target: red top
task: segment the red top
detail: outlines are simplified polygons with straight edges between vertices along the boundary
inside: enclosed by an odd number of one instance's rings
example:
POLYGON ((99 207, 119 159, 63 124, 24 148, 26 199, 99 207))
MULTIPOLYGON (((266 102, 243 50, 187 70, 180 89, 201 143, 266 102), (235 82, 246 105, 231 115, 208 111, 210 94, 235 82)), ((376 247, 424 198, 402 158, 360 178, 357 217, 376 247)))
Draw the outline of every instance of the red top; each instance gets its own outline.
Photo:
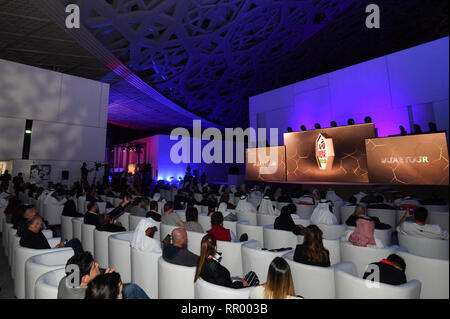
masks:
POLYGON ((213 226, 208 232, 208 234, 211 234, 215 236, 216 240, 227 241, 231 241, 231 239, 230 230, 223 227, 224 226, 218 225, 217 226, 213 226))

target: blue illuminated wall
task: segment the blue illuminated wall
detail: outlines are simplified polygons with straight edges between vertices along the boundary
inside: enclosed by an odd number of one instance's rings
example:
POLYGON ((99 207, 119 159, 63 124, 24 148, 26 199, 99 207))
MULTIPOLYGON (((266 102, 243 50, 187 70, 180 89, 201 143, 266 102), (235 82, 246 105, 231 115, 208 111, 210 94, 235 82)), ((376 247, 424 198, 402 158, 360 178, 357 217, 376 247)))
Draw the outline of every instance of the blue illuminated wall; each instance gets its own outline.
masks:
POLYGON ((366 116, 371 116, 380 137, 399 133, 398 125, 403 125, 409 133, 414 122, 422 126, 422 131, 428 131, 428 122, 435 122, 439 130, 446 130, 448 140, 449 96, 449 38, 445 37, 440 39, 329 73, 255 96, 249 99, 250 127, 277 127, 279 131, 278 145, 283 145, 283 133, 289 125, 295 131, 300 130, 300 125, 304 125, 309 129, 313 129, 315 123, 319 123, 322 128, 329 127, 332 120, 336 121, 338 125, 347 125, 347 118, 353 118, 356 123, 363 123, 366 116))

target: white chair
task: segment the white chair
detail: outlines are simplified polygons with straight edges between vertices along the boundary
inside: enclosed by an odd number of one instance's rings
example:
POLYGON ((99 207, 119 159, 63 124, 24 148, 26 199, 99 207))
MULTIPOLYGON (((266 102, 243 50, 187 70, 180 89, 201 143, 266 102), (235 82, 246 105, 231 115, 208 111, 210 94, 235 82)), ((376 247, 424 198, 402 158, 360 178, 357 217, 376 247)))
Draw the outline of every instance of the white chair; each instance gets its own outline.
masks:
POLYGON ((158 299, 195 299, 194 284, 194 280, 196 269, 196 267, 190 267, 172 264, 167 262, 161 257, 159 257, 158 262, 158 299))
MULTIPOLYGON (((14 264, 13 266, 15 271, 14 284, 14 290, 15 296, 19 299, 25 299, 25 263, 27 259, 33 256, 56 251, 53 249, 32 249, 23 247, 19 245, 14 248, 14 264)), ((48 239, 51 248, 55 246, 62 240, 59 237, 57 238, 48 239)), ((73 252, 73 248, 58 248, 64 250, 69 250, 73 252)))
MULTIPOLYGON (((203 197, 201 193, 194 193, 194 197, 197 202, 201 202, 203 198, 203 197)), ((200 211, 199 212, 200 214, 200 211)))
POLYGON ((131 247, 130 245, 133 237, 134 231, 129 231, 127 232, 122 232, 110 235, 108 238, 108 264, 110 268, 114 268, 119 274, 120 272, 122 282, 126 283, 131 282, 131 247))
MULTIPOLYGON (((232 276, 236 276, 243 277, 242 258, 241 249, 241 245, 250 241, 242 242, 238 242, 236 243, 217 240, 217 251, 222 253, 222 259, 221 263, 224 267, 228 269, 231 275, 232 276)), ((256 242, 255 240, 251 242, 256 242)))
POLYGON ((198 222, 202 227, 205 232, 211 229, 211 217, 204 214, 200 214, 199 212, 198 217, 198 222))
POLYGON ((259 214, 260 213, 256 214, 257 221, 257 225, 260 226, 273 225, 275 221, 275 220, 278 216, 275 215, 259 214))
POLYGON ((243 212, 240 211, 236 212, 238 220, 238 221, 242 220, 246 220, 250 222, 251 225, 257 225, 257 214, 249 212, 243 212))
POLYGON ((72 232, 73 238, 78 238, 81 242, 81 227, 83 223, 84 219, 83 217, 77 217, 72 219, 72 232))
POLYGON ((303 219, 310 219, 314 209, 315 209, 316 206, 314 205, 308 205, 300 204, 296 204, 297 209, 296 213, 303 219))
POLYGON ((449 206, 447 205, 423 205, 427 210, 429 214, 435 212, 449 212, 449 206))
POLYGON ((200 256, 201 244, 201 242, 202 238, 207 234, 205 233, 201 233, 197 232, 187 231, 188 246, 188 250, 197 255, 200 256))
POLYGON ((12 244, 12 238, 16 235, 17 231, 17 229, 14 229, 12 224, 7 224, 8 226, 6 237, 6 247, 5 245, 6 253, 5 253, 8 257, 8 262, 10 266, 11 264, 11 251, 10 247, 12 244))
POLYGON ((367 280, 361 278, 357 273, 355 266, 350 269, 342 270, 335 270, 335 282, 336 298, 339 299, 419 299, 421 288, 421 283, 417 280, 413 280, 401 285, 393 285, 378 283, 378 287, 371 286, 367 280))
POLYGON ((4 234, 3 233, 3 228, 5 223, 6 225, 6 217, 4 213, 4 209, 5 209, 4 207, 0 207, 0 233, 4 234))
POLYGON ((8 256, 9 247, 8 244, 8 237, 9 229, 12 228, 13 228, 13 224, 6 223, 6 220, 3 227, 2 238, 2 244, 4 248, 5 255, 8 256))
POLYGON ((308 299, 335 299, 335 292, 334 277, 335 269, 344 269, 348 267, 354 266, 350 263, 345 262, 336 264, 329 267, 323 267, 304 264, 293 261, 294 251, 289 252, 284 254, 283 257, 288 263, 290 267, 293 279, 296 294, 308 299))
POLYGON ((176 212, 177 214, 182 221, 185 222, 186 222, 186 212, 183 208, 182 210, 174 210, 175 214, 176 212))
POLYGON ((291 247, 293 250, 299 242, 298 236, 294 235, 291 231, 278 230, 274 229, 272 225, 268 225, 263 227, 263 240, 265 248, 270 249, 284 248, 291 247))
MULTIPOLYGON (((8 261, 10 261, 11 271, 12 278, 14 279, 15 277, 14 256, 15 252, 14 248, 18 246, 19 246, 20 240, 21 239, 14 231, 14 235, 9 240, 9 252, 8 261)), ((51 230, 42 230, 42 232, 47 239, 52 238, 53 234, 51 230)))
POLYGON ((248 240, 257 240, 260 244, 262 248, 264 246, 263 237, 263 227, 261 226, 257 226, 251 225, 248 221, 244 220, 242 221, 238 221, 236 224, 236 228, 237 234, 236 234, 238 238, 245 233, 248 235, 248 240))
POLYGON ((86 206, 86 197, 84 196, 79 196, 77 200, 77 208, 79 213, 83 214, 87 211, 86 206))
POLYGON ((397 249, 397 246, 385 247, 386 248, 366 247, 355 246, 347 241, 341 241, 340 244, 341 261, 345 261, 352 262, 355 264, 358 277, 362 278, 365 270, 368 264, 379 261, 386 258, 391 254, 395 253, 397 249))
POLYGON ((223 223, 223 227, 230 230, 236 235, 237 233, 237 222, 235 221, 224 221, 223 223))
POLYGON ((435 224, 439 225, 444 229, 448 231, 449 231, 449 212, 429 212, 428 214, 427 223, 430 224, 435 224))
POLYGON ((97 202, 97 204, 99 208, 99 213, 103 214, 104 213, 106 212, 106 202, 97 202))
POLYGON ((287 251, 276 252, 272 252, 267 250, 261 250, 261 246, 258 242, 254 241, 250 241, 242 245, 241 244, 242 263, 243 273, 246 274, 251 271, 253 271, 256 273, 261 284, 265 283, 267 279, 267 274, 269 266, 275 257, 279 256, 283 256, 287 251))
POLYGON ((65 267, 67 262, 74 254, 73 249, 55 249, 55 251, 42 254, 31 257, 26 261, 25 268, 25 293, 26 299, 35 299, 35 285, 38 278, 47 272, 65 267))
POLYGON ((407 279, 410 280, 414 279, 420 281, 422 285, 420 297, 423 299, 449 299, 449 260, 438 259, 419 256, 406 252, 397 252, 398 255, 404 259, 406 265, 405 274, 407 279))
POLYGON ((317 227, 321 229, 323 234, 323 236, 322 234, 323 239, 339 239, 347 229, 347 227, 345 224, 335 225, 317 224, 317 227))
POLYGON ((66 277, 65 267, 61 267, 61 268, 48 272, 44 274, 36 280, 35 291, 35 299, 57 299, 58 286, 62 278, 66 277))
POLYGON ((122 199, 120 198, 114 198, 113 201, 113 205, 114 207, 118 207, 122 202, 122 199))
POLYGON ((62 240, 71 240, 73 237, 73 232, 72 219, 75 217, 65 216, 61 216, 61 236, 62 240))
POLYGON ((299 224, 305 227, 309 226, 311 223, 310 219, 303 219, 296 214, 291 214, 291 216, 295 224, 299 225, 299 224))
POLYGON ((138 250, 134 248, 131 248, 131 282, 136 284, 140 286, 151 299, 158 299, 158 258, 161 257, 161 253, 143 252, 138 250))
POLYGON ((425 257, 443 259, 449 260, 449 240, 446 240, 423 238, 413 236, 405 235, 399 232, 398 237, 399 245, 406 248, 410 253, 420 256, 425 257))
POLYGON ((177 228, 181 228, 178 226, 169 225, 162 223, 160 223, 160 237, 159 237, 161 241, 168 235, 171 235, 173 230, 177 228))
POLYGON ((203 279, 199 278, 194 285, 195 295, 195 299, 248 299, 251 287, 241 288, 237 289, 225 287, 213 284, 203 280, 203 279))
POLYGON ((84 252, 85 251, 89 251, 92 255, 96 257, 95 255, 94 244, 94 231, 96 227, 96 226, 88 224, 83 223, 81 226, 81 240, 84 252))
POLYGON ((207 214, 208 212, 208 206, 204 205, 200 205, 201 210, 198 211, 198 213, 207 214))
MULTIPOLYGON (((340 240, 338 239, 323 239, 323 242, 324 248, 328 250, 329 252, 330 263, 332 266, 337 264, 341 262, 342 258, 341 257, 340 244, 340 240)), ((300 236, 299 239, 299 243, 303 243, 304 236, 300 236)))
POLYGON ((145 217, 138 216, 132 215, 130 213, 129 218, 129 229, 130 231, 134 231, 141 220, 145 218, 145 217))
MULTIPOLYGON (((108 268, 109 260, 109 255, 108 240, 109 236, 114 235, 112 234, 117 234, 117 232, 113 232, 101 231, 94 229, 94 252, 95 260, 99 263, 99 267, 102 268, 108 268)), ((122 233, 124 232, 120 232, 118 233, 122 233)))
POLYGON ((395 210, 387 209, 378 209, 368 208, 367 211, 367 215, 370 216, 378 217, 381 222, 390 225, 392 229, 396 229, 397 222, 396 221, 396 212, 395 210))
POLYGON ((341 223, 345 224, 345 223, 350 216, 354 213, 355 209, 358 206, 341 206, 340 209, 340 213, 341 223))
POLYGON ((60 225, 61 223, 61 218, 64 205, 44 204, 44 219, 47 220, 49 225, 60 225))
MULTIPOLYGON (((386 248, 387 247, 391 245, 392 233, 392 228, 388 228, 390 229, 375 229, 374 234, 374 236, 380 240, 383 244, 386 248)), ((347 230, 351 230, 354 231, 356 227, 352 226, 347 226, 347 230)))

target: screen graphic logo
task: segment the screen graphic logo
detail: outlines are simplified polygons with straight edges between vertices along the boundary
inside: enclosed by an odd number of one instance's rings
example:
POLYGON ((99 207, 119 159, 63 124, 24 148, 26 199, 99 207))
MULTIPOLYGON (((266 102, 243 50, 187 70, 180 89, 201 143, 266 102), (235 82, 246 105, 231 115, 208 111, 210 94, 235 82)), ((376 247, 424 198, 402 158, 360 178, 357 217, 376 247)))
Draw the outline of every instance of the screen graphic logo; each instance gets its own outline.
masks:
POLYGON ((315 147, 316 151, 315 151, 317 163, 319 167, 319 169, 324 170, 330 170, 332 167, 335 155, 334 148, 333 139, 328 136, 328 135, 324 133, 320 133, 316 140, 315 147))

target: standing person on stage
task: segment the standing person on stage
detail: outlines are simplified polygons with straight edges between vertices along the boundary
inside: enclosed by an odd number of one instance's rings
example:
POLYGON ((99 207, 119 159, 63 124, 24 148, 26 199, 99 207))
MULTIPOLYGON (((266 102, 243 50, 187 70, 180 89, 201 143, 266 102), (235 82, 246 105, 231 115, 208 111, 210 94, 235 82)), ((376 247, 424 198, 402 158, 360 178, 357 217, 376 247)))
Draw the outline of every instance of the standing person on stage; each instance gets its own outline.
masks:
POLYGON ((88 171, 86 162, 84 162, 81 168, 81 181, 82 183, 87 182, 88 182, 88 172, 90 171, 88 171))

